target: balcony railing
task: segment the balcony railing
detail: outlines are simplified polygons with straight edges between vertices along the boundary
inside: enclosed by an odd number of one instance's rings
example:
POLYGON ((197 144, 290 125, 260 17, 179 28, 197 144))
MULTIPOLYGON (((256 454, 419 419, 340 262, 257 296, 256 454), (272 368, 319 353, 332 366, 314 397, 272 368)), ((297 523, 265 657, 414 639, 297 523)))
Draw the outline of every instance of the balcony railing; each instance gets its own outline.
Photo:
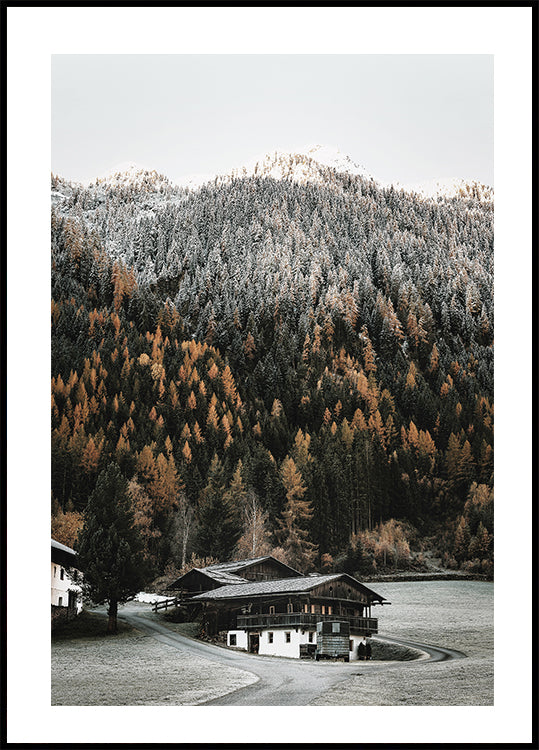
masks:
POLYGON ((316 626, 316 623, 323 621, 349 621, 351 631, 358 631, 368 633, 378 633, 378 622, 377 618, 364 617, 352 617, 337 614, 327 615, 310 613, 294 612, 295 613, 240 615, 237 616, 237 629, 247 629, 276 627, 293 627, 306 628, 316 626))

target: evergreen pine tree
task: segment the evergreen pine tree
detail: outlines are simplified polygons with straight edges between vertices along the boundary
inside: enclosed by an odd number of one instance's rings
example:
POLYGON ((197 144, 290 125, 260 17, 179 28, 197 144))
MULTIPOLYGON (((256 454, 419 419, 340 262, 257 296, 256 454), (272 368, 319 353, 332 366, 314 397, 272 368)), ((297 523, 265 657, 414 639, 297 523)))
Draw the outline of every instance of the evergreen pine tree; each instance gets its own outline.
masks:
POLYGON ((144 561, 142 539, 134 524, 134 517, 127 491, 127 483, 117 464, 113 463, 98 476, 95 490, 90 497, 84 513, 84 525, 78 536, 76 548, 83 577, 83 590, 95 604, 108 603, 108 632, 116 632, 118 604, 125 602, 139 592, 146 582, 149 572, 144 561))
POLYGON ((197 546, 197 553, 202 557, 213 557, 220 561, 225 561, 229 559, 241 533, 241 524, 238 516, 227 495, 223 465, 215 453, 208 472, 207 484, 199 495, 197 546))

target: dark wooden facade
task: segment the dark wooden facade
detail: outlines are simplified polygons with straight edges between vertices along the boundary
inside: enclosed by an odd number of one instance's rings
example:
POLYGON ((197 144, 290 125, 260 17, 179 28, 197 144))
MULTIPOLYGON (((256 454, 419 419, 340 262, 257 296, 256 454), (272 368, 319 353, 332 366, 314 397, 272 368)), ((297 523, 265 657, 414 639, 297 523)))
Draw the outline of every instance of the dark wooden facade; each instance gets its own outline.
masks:
POLYGON ((369 636, 377 632, 377 619, 372 617, 371 610, 373 603, 382 603, 384 598, 379 596, 348 575, 343 575, 316 584, 316 578, 312 578, 312 585, 305 578, 301 583, 307 589, 302 591, 281 592, 277 591, 255 594, 249 592, 250 587, 242 591, 242 586, 225 598, 201 597, 203 605, 203 616, 206 632, 211 635, 224 630, 258 630, 266 628, 277 629, 294 627, 306 630, 315 629, 318 622, 344 620, 350 624, 350 630, 353 634, 369 636))
POLYGON ((210 591, 225 584, 206 574, 203 569, 193 569, 176 581, 168 588, 179 591, 187 595, 195 595, 199 593, 210 591))
POLYGON ((261 581, 295 577, 301 574, 300 573, 272 557, 267 558, 239 569, 236 574, 249 581, 261 581))

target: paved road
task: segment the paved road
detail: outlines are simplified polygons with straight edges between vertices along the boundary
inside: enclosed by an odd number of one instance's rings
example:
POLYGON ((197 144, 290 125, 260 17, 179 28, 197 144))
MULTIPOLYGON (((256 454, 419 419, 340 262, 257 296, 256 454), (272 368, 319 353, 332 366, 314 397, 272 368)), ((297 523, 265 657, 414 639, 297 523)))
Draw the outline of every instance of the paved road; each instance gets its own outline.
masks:
MULTIPOLYGON (((188 651, 204 658, 252 673, 259 678, 257 682, 216 699, 209 701, 204 705, 242 705, 246 706, 263 705, 284 705, 293 706, 306 705, 335 685, 355 675, 405 667, 418 662, 317 662, 261 656, 233 650, 194 640, 176 633, 150 616, 145 616, 140 607, 127 605, 120 610, 119 617, 163 643, 183 651, 188 651)), ((465 654, 452 650, 415 642, 399 640, 385 637, 379 639, 418 649, 426 653, 429 661, 439 661, 455 658, 463 658, 465 654)))

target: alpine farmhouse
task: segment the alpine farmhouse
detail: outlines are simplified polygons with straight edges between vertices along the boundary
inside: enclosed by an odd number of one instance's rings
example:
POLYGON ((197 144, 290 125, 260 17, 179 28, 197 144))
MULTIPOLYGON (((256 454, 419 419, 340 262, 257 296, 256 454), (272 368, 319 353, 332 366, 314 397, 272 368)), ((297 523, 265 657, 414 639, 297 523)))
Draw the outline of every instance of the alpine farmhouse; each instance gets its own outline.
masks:
POLYGON ((245 560, 212 565, 205 568, 193 569, 175 581, 169 588, 180 593, 181 602, 189 607, 192 616, 201 617, 203 632, 209 636, 222 635, 228 646, 258 654, 301 658, 319 658, 333 654, 323 652, 322 643, 325 633, 332 632, 346 641, 346 651, 338 654, 347 660, 357 660, 360 644, 365 645, 373 634, 378 633, 378 621, 371 612, 373 606, 389 602, 351 576, 345 573, 304 575, 270 556, 245 560))

